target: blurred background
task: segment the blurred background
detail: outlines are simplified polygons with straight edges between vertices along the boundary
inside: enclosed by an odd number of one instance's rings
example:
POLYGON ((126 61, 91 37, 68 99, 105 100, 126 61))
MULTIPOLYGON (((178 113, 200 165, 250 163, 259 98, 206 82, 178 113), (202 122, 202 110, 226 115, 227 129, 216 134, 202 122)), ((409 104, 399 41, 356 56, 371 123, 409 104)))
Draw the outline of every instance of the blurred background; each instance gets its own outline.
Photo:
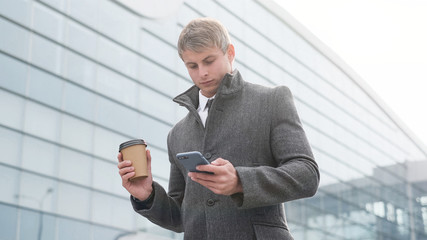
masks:
POLYGON ((176 42, 181 29, 194 17, 208 16, 220 19, 229 30, 237 53, 235 64, 247 81, 268 86, 287 85, 293 92, 297 108, 321 171, 321 181, 318 193, 312 198, 285 203, 290 230, 296 239, 427 239, 427 150, 419 139, 350 65, 275 1, 265 0, 190 0, 186 1, 74 0, 0 0, 0 151, 0 240, 38 239, 182 239, 182 235, 159 228, 133 212, 127 192, 122 188, 116 165, 119 144, 132 138, 142 138, 147 141, 152 154, 154 179, 167 188, 169 168, 165 137, 173 125, 186 114, 186 110, 172 102, 172 98, 193 85, 176 51, 176 42))
POLYGON ((427 94, 424 93, 427 88, 427 31, 427 1, 419 0, 328 0, 321 1, 311 0, 275 0, 280 5, 316 36, 336 53, 364 79, 410 129, 426 146, 427 140, 427 111, 423 111, 427 98, 427 94))

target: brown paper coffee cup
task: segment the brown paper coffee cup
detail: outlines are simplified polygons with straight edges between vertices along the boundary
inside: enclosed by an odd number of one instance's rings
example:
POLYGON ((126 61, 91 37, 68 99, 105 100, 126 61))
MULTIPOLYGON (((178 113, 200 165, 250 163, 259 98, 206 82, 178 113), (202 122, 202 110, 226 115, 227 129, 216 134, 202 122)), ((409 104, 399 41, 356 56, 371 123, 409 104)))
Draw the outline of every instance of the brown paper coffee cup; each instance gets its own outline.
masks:
POLYGON ((135 175, 129 179, 131 180, 131 181, 148 176, 148 169, 147 164, 146 149, 147 145, 144 140, 140 139, 134 139, 136 140, 131 140, 120 144, 119 150, 122 154, 123 158, 123 160, 130 160, 135 170, 135 175))

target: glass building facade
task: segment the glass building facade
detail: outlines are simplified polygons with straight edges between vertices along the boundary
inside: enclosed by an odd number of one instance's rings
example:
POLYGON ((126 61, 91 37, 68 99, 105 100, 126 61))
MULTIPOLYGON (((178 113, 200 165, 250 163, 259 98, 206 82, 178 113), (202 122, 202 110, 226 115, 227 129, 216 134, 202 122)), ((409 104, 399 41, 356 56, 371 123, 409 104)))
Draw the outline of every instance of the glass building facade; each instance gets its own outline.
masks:
POLYGON ((185 0, 176 12, 162 19, 150 18, 119 0, 0 0, 0 240, 31 239, 129 239, 137 235, 143 239, 182 239, 182 235, 159 228, 133 212, 128 194, 122 187, 116 164, 119 143, 134 138, 146 139, 152 152, 154 179, 167 188, 169 165, 166 146, 166 135, 173 125, 186 114, 186 110, 172 102, 172 98, 191 86, 192 82, 177 54, 176 43, 182 27, 195 17, 208 16, 217 18, 228 27, 237 53, 235 64, 247 81, 268 86, 287 85, 294 95, 297 108, 321 171, 321 183, 317 194, 311 198, 285 203, 288 223, 295 239, 427 239, 427 150, 387 108, 351 69, 272 1, 238 0, 185 0))

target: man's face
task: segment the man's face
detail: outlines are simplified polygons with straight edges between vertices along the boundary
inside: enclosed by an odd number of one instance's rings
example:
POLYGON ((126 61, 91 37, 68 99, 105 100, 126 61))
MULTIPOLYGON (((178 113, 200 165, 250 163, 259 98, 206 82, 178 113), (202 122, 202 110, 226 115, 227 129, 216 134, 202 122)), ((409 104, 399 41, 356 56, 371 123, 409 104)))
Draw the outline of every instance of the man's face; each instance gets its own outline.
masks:
POLYGON ((225 55, 220 49, 216 47, 208 48, 201 52, 200 53, 187 50, 182 53, 182 58, 192 80, 197 87, 200 88, 202 94, 207 97, 211 97, 215 95, 220 84, 222 80, 226 73, 232 73, 232 63, 234 59, 234 47, 230 44, 228 49, 225 55))

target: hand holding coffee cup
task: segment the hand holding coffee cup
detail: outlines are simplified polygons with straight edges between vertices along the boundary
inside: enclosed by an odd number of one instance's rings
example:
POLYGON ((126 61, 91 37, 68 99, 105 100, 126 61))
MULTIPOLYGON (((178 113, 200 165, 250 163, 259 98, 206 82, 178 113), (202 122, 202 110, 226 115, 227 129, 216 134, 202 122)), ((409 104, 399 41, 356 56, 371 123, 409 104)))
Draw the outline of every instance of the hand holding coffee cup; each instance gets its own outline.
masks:
POLYGON ((147 199, 151 195, 153 191, 153 187, 152 185, 153 181, 151 173, 151 156, 149 150, 145 150, 147 144, 142 140, 137 140, 137 141, 126 144, 128 142, 123 143, 120 148, 120 151, 117 157, 118 163, 119 174, 122 179, 122 186, 133 196, 141 201, 147 199), (134 157, 128 154, 126 147, 130 147, 135 145, 138 152, 139 157, 134 157), (135 168, 134 161, 138 166, 138 162, 142 162, 143 168, 142 174, 140 173, 137 174, 136 169, 140 167, 136 166, 135 168), (142 159, 142 161, 134 160, 136 159, 142 159), (145 167, 146 170, 144 172, 144 165, 145 167), (141 151, 142 148, 145 151, 141 151), (146 172, 147 174, 143 173, 146 172))
POLYGON ((132 181, 138 179, 143 178, 148 176, 148 171, 147 162, 146 149, 147 145, 144 140, 140 139, 131 140, 120 144, 119 151, 122 155, 123 160, 130 160, 135 171, 135 175, 128 180, 132 181))

